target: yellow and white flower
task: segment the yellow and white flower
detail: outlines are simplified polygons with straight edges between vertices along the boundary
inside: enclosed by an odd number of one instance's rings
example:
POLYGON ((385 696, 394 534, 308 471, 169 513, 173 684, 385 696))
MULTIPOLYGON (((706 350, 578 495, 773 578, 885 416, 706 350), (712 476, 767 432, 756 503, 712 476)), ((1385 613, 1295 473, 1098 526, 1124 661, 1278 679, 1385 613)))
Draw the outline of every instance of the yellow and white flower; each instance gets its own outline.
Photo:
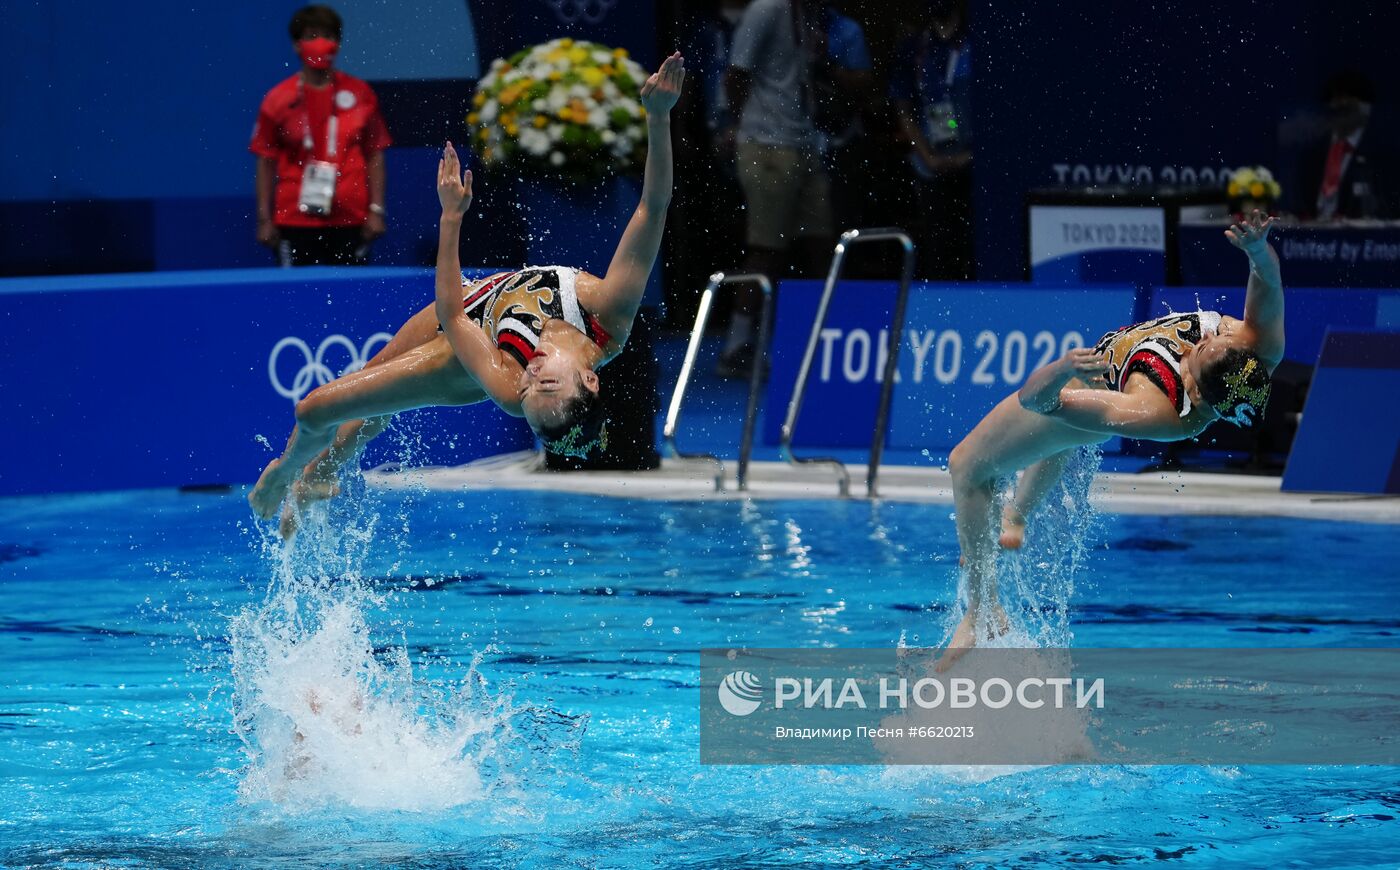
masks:
POLYGON ((627 51, 562 37, 492 61, 478 83, 468 120, 472 143, 486 166, 517 165, 578 178, 591 178, 636 167, 644 154, 645 116, 639 101, 640 88, 648 76, 645 70, 627 56, 627 51))
POLYGON ((1281 186, 1266 167, 1258 166, 1254 167, 1240 167, 1231 174, 1227 187, 1227 194, 1233 199, 1247 198, 1257 200, 1277 200, 1281 194, 1281 186))

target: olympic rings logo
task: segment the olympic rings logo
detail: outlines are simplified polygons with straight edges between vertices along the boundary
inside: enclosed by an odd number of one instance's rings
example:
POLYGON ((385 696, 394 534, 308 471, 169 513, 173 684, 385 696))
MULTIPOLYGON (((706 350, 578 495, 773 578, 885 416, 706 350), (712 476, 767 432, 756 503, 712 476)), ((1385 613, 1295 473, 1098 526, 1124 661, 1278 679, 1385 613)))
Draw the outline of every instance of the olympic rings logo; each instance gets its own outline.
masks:
POLYGON ((378 332, 368 338, 363 345, 357 347, 352 340, 343 335, 332 335, 325 338, 313 353, 309 345, 300 338, 289 336, 283 338, 274 345, 268 360, 268 372, 271 384, 278 394, 295 402, 299 401, 315 387, 326 384, 337 377, 360 370, 370 359, 376 344, 387 344, 393 337, 390 333, 378 332), (278 363, 281 353, 288 348, 294 348, 303 356, 304 362, 293 378, 290 386, 284 384, 278 373, 278 363), (325 362, 326 353, 333 347, 343 348, 351 360, 339 373, 335 373, 325 362))
POLYGON ((543 0, 544 3, 552 8, 556 17, 561 23, 570 24, 581 22, 589 24, 599 24, 616 5, 617 0, 543 0))

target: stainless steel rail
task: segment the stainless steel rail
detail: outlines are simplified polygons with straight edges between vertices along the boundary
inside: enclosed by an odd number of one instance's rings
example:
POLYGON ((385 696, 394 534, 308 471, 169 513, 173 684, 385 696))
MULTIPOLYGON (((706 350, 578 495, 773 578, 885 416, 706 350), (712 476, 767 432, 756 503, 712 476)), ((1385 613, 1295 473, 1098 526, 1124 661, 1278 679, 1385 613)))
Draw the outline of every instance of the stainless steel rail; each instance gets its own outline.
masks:
POLYGON ((715 295, 721 286, 738 283, 756 283, 762 294, 759 328, 736 475, 737 487, 741 492, 747 489, 747 476, 760 392, 762 387, 772 309, 772 285, 767 276, 756 274, 727 275, 721 271, 710 275, 709 283, 702 295, 682 366, 670 403, 663 431, 664 442, 671 455, 676 458, 709 460, 716 465, 715 491, 723 491, 724 471, 722 460, 712 454, 682 452, 677 446, 676 437, 681 409, 688 384, 711 311, 715 295))
POLYGON ((898 241, 904 250, 902 275, 890 330, 890 344, 882 376, 881 393, 872 441, 867 478, 867 497, 876 498, 878 473, 889 416, 899 349, 902 344, 902 332, 914 265, 914 245, 909 235, 899 228, 878 228, 874 229, 854 229, 843 233, 836 247, 804 356, 801 363, 782 429, 780 449, 784 459, 792 464, 831 464, 837 472, 840 496, 849 496, 849 473, 841 461, 827 457, 797 457, 792 452, 792 443, 797 419, 800 413, 805 388, 831 297, 839 280, 847 251, 858 242, 898 241))

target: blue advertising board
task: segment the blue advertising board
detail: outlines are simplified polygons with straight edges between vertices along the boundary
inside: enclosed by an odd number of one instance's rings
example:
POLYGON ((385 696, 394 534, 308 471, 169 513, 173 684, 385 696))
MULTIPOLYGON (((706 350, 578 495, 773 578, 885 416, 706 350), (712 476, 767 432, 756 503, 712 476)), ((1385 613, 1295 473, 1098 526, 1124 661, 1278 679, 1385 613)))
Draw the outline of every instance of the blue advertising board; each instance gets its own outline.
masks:
MULTIPOLYGON (((1400 286, 1400 224, 1392 223, 1286 225, 1276 232, 1272 242, 1279 257, 1284 281, 1301 286, 1338 288, 1400 286)), ((1249 266, 1233 246, 1222 244, 1224 224, 1183 224, 1178 229, 1179 258, 1182 283, 1197 285, 1243 283, 1249 266)))
POLYGON ((1327 331, 1317 361, 1317 367, 1281 483, 1284 491, 1400 494, 1400 407, 1392 400, 1400 391, 1400 331, 1334 329, 1327 331))
POLYGON ((1073 285, 1129 281, 1151 284, 1164 282, 1166 275, 1166 218, 1163 206, 1137 206, 1053 205, 1034 204, 1029 207, 1029 248, 1032 280, 1038 284, 1073 285))
MULTIPOLYGON (((432 301, 432 270, 308 268, 114 275, 0 280, 0 391, 7 405, 7 461, 0 464, 0 494, 250 482, 281 449, 292 428, 294 403, 320 384, 369 359, 410 315, 432 301)), ((456 463, 534 445, 528 427, 486 403, 467 408, 409 412, 401 422, 415 431, 412 461, 424 464, 456 463)), ((379 456, 390 459, 396 451, 381 448, 379 456)), ((393 431, 380 440, 393 446, 393 431)))
MULTIPOLYGON (((996 403, 1018 388, 1032 371, 1074 348, 1090 345, 1103 334, 1131 322, 1136 291, 1128 286, 1053 288, 1016 284, 965 284, 917 283, 912 288, 901 343, 887 446, 944 450, 953 447, 996 403)), ((889 321, 897 289, 894 282, 846 281, 836 288, 816 350, 794 439, 796 446, 861 447, 869 445, 889 341, 889 321)), ((775 319, 764 435, 769 444, 779 441, 780 427, 810 333, 823 284, 816 281, 787 281, 781 285, 775 319)))
MULTIPOLYGON (((1400 328, 1400 290, 1296 288, 1285 286, 1285 358, 1310 365, 1316 362, 1328 327, 1364 328, 1379 327, 1400 328)), ((1246 293, 1242 278, 1241 286, 1231 288, 1211 287, 1159 287, 1152 290, 1148 316, 1155 317, 1178 311, 1213 310, 1235 317, 1242 317, 1246 293)))

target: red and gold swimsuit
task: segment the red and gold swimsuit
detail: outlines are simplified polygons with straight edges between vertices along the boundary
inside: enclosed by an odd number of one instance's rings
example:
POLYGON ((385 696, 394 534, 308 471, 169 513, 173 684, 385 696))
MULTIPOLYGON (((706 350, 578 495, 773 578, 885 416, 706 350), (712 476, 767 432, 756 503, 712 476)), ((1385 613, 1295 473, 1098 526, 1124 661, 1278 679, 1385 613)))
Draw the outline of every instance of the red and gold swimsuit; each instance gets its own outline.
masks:
POLYGON ((1213 311, 1199 311, 1169 315, 1155 320, 1124 327, 1104 335, 1094 346, 1095 352, 1106 357, 1108 367, 1103 376, 1105 384, 1109 389, 1122 392, 1131 374, 1139 372, 1147 376, 1172 402, 1180 417, 1186 417, 1192 411, 1192 402, 1185 389, 1181 372, 1182 361, 1186 352, 1201 340, 1204 331, 1213 332, 1218 330, 1222 315, 1213 311))
POLYGON ((508 353, 523 366, 535 355, 545 321, 551 318, 561 318, 582 332, 601 348, 605 348, 612 338, 594 315, 586 311, 579 303, 576 290, 577 271, 566 267, 528 267, 519 271, 498 273, 478 282, 470 282, 463 278, 465 293, 463 304, 466 315, 496 341, 498 347, 508 353))

